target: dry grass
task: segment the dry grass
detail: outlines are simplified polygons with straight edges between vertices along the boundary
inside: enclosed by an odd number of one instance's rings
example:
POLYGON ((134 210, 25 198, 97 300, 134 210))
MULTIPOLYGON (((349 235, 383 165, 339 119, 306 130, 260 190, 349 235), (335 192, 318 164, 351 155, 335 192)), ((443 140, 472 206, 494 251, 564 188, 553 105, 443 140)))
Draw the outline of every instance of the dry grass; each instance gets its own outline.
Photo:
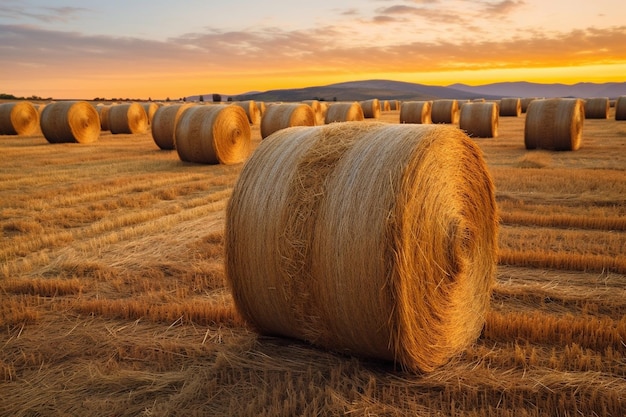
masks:
MULTIPOLYGON (((447 364, 426 375, 402 372, 388 363, 342 356, 287 339, 261 337, 250 331, 238 315, 225 284, 223 261, 224 208, 242 166, 198 165, 181 162, 175 152, 160 150, 149 135, 102 134, 96 143, 51 145, 40 135, 28 137, 0 136, 0 397, 0 416, 114 415, 118 416, 269 415, 510 416, 622 416, 626 405, 626 299, 624 261, 626 210, 626 124, 614 119, 614 108, 609 119, 586 119, 583 131, 584 146, 576 152, 527 151, 524 146, 524 116, 500 119, 498 139, 476 142, 482 149, 495 182, 501 222, 500 253, 497 282, 483 333, 477 342, 447 364)), ((379 121, 398 124, 399 110, 383 112, 379 121)), ((252 126, 253 146, 260 142, 259 126, 252 126)))

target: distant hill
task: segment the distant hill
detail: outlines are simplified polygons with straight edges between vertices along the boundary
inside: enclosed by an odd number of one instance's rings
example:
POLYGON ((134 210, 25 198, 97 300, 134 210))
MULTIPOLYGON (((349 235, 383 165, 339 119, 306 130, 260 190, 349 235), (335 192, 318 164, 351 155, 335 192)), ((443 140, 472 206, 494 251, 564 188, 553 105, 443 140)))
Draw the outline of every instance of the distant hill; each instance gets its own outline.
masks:
POLYGON ((616 98, 626 94, 626 82, 620 83, 615 82, 598 84, 596 83, 579 83, 571 85, 559 84, 544 84, 525 82, 505 82, 476 86, 470 86, 462 84, 453 84, 448 87, 456 90, 492 96, 507 97, 569 97, 580 98, 603 97, 616 98))

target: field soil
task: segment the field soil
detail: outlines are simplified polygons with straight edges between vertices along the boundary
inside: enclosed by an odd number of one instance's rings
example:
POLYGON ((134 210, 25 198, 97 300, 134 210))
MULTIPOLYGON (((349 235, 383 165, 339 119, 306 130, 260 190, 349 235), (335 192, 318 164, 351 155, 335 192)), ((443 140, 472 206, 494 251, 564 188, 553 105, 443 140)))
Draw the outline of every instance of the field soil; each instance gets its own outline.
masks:
MULTIPOLYGON (((324 416, 329 415, 386 416, 626 416, 626 122, 615 121, 613 108, 610 119, 585 120, 581 150, 573 152, 526 151, 523 138, 525 117, 500 117, 498 138, 478 140, 496 186, 500 222, 498 278, 482 335, 472 346, 436 371, 425 374, 407 373, 390 363, 341 355, 294 340, 257 335, 238 315, 225 280, 223 246, 225 207, 242 166, 184 164, 175 151, 161 151, 149 133, 133 135, 102 133, 98 141, 90 144, 49 144, 41 134, 26 137, 0 135, 0 416, 324 416)), ((384 111, 378 121, 398 124, 399 111, 384 111)), ((261 142, 258 124, 252 127, 253 146, 261 142)))

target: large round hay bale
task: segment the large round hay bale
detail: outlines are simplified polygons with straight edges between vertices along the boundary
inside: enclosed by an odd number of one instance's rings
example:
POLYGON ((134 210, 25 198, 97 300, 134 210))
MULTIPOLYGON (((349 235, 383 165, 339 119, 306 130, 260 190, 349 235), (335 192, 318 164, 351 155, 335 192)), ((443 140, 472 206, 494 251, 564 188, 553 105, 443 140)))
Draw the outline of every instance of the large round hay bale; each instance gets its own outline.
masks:
POLYGON ((380 118, 381 110, 380 103, 378 99, 374 98, 369 100, 361 101, 360 104, 363 111, 364 118, 372 118, 376 119, 380 118))
POLYGON ((458 123, 459 113, 458 103, 457 100, 440 99, 432 101, 431 113, 431 117, 432 123, 442 123, 447 124, 458 123))
POLYGON ((525 121, 524 140, 526 149, 542 149, 560 151, 576 150, 580 147, 585 116, 583 102, 579 99, 552 98, 554 99, 534 100, 529 104, 525 121))
POLYGON ((497 219, 493 184, 479 148, 457 128, 446 126, 352 122, 315 127, 297 127, 279 131, 261 143, 244 166, 226 210, 225 254, 226 274, 238 312, 261 333, 297 338, 337 351, 394 361, 406 369, 428 371, 442 364, 474 342, 482 329, 495 275, 497 219))
POLYGON ((109 131, 110 129, 109 118, 109 111, 111 107, 110 105, 99 104, 95 107, 98 113, 100 119, 101 131, 109 131))
POLYGON ((322 105, 319 100, 306 100, 302 102, 308 105, 312 108, 315 118, 315 125, 323 125, 325 117, 327 106, 322 105))
POLYGON ((400 123, 424 124, 428 124, 432 123, 431 117, 432 105, 432 101, 408 101, 402 103, 400 106, 400 114, 399 119, 400 123))
POLYGON ((178 121, 183 112, 188 108, 195 105, 192 103, 186 103, 184 104, 176 104, 161 106, 154 114, 151 126, 151 132, 153 140, 158 147, 163 150, 171 150, 175 149, 175 128, 178 121))
POLYGON ((109 126, 112 134, 138 134, 145 133, 148 127, 148 117, 144 109, 141 104, 134 102, 136 103, 128 103, 112 105, 109 110, 109 126))
POLYGON ((39 126, 40 115, 37 108, 31 102, 25 101, 11 102, 0 104, 0 135, 19 135, 24 136, 36 133, 39 126))
POLYGON ((337 122, 360 121, 364 120, 363 110, 359 102, 348 103, 344 102, 337 102, 329 105, 329 106, 326 112, 325 121, 326 124, 337 122))
POLYGON ((521 101, 520 98, 501 98, 499 106, 499 115, 505 117, 518 117, 521 115, 522 111, 521 101))
POLYGON ((309 105, 302 103, 285 103, 281 104, 273 104, 268 106, 261 120, 261 124, 260 128, 262 139, 264 139, 276 131, 290 127, 297 126, 314 126, 316 122, 314 111, 309 105))
POLYGON ((470 137, 477 137, 488 138, 497 137, 498 131, 499 115, 498 106, 495 102, 473 102, 465 103, 461 108, 460 112, 459 125, 460 129, 464 130, 470 137))
POLYGON ((242 162, 249 156, 251 149, 251 130, 248 118, 245 112, 240 106, 224 105, 191 106, 183 112, 175 126, 175 146, 179 156, 182 161, 211 164, 234 164, 242 162))
POLYGON ((608 97, 602 97, 600 98, 590 98, 585 100, 584 104, 585 118, 590 119, 608 119, 610 106, 608 97))
POLYGON ((260 110, 258 106, 254 100, 250 100, 246 101, 240 101, 231 103, 242 108, 245 112, 247 116, 250 125, 255 125, 259 123, 261 118, 261 114, 260 110))
POLYGON ((48 104, 42 112, 40 124, 43 135, 49 143, 90 143, 96 141, 99 137, 101 129, 100 119, 96 108, 90 103, 83 101, 62 101, 48 104))
POLYGON ((615 120, 626 120, 626 96, 621 96, 616 100, 615 109, 615 120))
POLYGON ((148 117, 148 124, 150 125, 157 110, 161 105, 154 102, 146 102, 141 104, 148 117))

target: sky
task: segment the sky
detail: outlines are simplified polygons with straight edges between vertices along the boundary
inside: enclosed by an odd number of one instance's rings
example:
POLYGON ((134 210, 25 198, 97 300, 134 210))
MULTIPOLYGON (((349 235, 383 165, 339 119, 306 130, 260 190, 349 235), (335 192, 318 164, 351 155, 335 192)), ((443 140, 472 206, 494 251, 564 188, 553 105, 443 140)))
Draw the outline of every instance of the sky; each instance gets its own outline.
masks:
POLYGON ((62 99, 125 98, 155 100, 216 93, 227 95, 276 89, 309 87, 356 80, 385 79, 443 86, 458 83, 474 85, 511 81, 573 84, 579 82, 626 82, 626 9, 620 0, 324 0, 309 1, 277 0, 267 2, 244 0, 0 0, 0 92, 25 97, 35 96, 62 99))

